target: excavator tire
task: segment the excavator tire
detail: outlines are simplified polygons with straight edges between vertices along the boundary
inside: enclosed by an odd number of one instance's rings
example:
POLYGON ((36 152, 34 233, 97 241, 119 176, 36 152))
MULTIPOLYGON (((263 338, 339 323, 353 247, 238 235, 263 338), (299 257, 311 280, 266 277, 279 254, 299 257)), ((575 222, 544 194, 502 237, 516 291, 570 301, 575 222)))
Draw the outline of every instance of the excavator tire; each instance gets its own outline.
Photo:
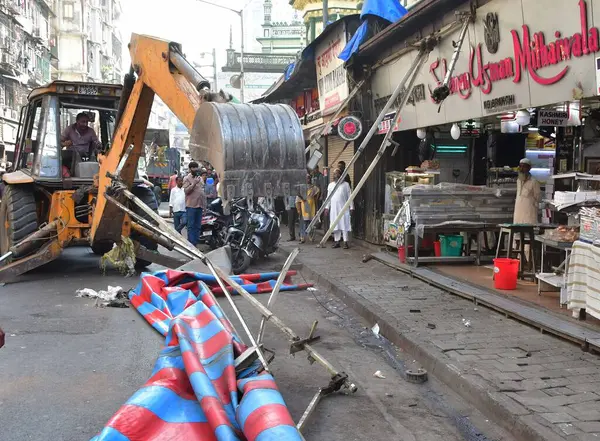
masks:
POLYGON ((108 252, 113 248, 113 242, 109 241, 105 242, 101 242, 95 243, 91 246, 93 253, 97 255, 102 256, 108 252))
POLYGON ((0 239, 0 255, 7 253, 12 246, 24 239, 37 230, 39 225, 38 221, 36 204, 33 187, 29 185, 6 185, 0 205, 0 239))
MULTIPOLYGON (((131 191, 137 197, 155 212, 158 213, 158 204, 154 192, 150 188, 139 186, 134 186, 131 191)), ((147 249, 153 251, 155 251, 159 248, 157 243, 138 233, 132 231, 131 235, 131 239, 138 242, 147 249)), ((153 263, 142 259, 136 259, 136 269, 141 270, 153 263)), ((149 221, 152 219, 138 207, 133 205, 132 210, 137 214, 149 221)))

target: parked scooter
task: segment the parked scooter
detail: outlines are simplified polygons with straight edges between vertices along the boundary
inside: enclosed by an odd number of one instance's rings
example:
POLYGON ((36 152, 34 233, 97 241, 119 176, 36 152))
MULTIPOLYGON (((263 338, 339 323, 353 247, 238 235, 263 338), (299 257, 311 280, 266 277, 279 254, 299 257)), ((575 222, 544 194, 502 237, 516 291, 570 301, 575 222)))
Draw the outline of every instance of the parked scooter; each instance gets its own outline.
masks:
POLYGON ((228 229, 226 243, 232 248, 232 269, 235 274, 239 274, 245 271, 251 263, 261 257, 265 257, 275 252, 278 247, 280 236, 280 222, 278 217, 273 212, 266 210, 259 205, 256 210, 252 212, 240 204, 233 203, 233 208, 235 212, 232 225, 228 229))

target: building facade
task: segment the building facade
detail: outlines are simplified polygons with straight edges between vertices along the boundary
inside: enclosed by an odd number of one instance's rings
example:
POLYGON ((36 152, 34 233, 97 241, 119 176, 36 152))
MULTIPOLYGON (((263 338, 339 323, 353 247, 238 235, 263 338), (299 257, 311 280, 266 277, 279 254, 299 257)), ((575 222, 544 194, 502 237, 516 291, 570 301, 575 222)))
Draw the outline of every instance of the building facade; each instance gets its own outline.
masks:
POLYGON ((0 168, 5 168, 1 163, 12 160, 15 144, 20 109, 22 105, 26 103, 27 96, 32 87, 36 87, 50 81, 51 75, 51 47, 52 43, 51 26, 53 15, 52 4, 50 0, 0 0, 0 168))
POLYGON ((56 79, 78 81, 87 81, 117 83, 122 81, 122 74, 121 70, 123 43, 117 25, 121 12, 121 5, 119 0, 85 0, 77 3, 71 0, 55 0, 56 4, 55 43, 56 41, 55 53, 58 60, 56 79))
MULTIPOLYGON (((295 62, 299 54, 305 46, 304 27, 293 12, 289 11, 290 20, 284 21, 274 21, 273 4, 271 0, 263 0, 263 10, 262 31, 255 36, 255 40, 260 46, 260 52, 244 52, 244 56, 245 94, 244 101, 249 102, 259 98, 275 83, 282 73, 290 64, 295 62)), ((218 88, 225 90, 239 99, 239 74, 241 70, 241 53, 235 50, 233 46, 233 39, 230 32, 230 47, 227 51, 226 64, 221 69, 225 76, 219 75, 218 88)))

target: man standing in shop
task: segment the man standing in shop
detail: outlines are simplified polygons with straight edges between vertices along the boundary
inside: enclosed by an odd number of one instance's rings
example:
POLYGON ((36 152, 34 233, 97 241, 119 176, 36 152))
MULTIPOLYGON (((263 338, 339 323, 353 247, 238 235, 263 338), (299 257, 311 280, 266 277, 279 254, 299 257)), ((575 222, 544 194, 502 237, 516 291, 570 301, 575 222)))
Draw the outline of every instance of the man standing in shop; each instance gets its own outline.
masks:
POLYGON ((199 238, 201 231, 201 224, 203 211, 206 206, 206 196, 204 190, 204 182, 200 172, 199 166, 197 162, 192 161, 189 165, 190 173, 184 178, 183 187, 185 194, 188 239, 195 247, 199 242, 199 238))
POLYGON ((513 224, 523 224, 534 225, 538 223, 538 216, 540 197, 541 192, 539 183, 531 174, 531 161, 525 158, 520 161, 519 168, 519 173, 517 183, 517 193, 514 212, 513 224))

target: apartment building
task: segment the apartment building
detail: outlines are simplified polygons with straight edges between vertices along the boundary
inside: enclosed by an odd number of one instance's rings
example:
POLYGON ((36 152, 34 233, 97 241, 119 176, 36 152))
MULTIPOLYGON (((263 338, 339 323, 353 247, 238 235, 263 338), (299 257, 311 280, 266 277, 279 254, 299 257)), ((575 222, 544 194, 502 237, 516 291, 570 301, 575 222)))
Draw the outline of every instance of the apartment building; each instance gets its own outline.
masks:
POLYGON ((51 0, 0 0, 0 168, 5 168, 4 162, 11 160, 14 151, 20 108, 26 102, 27 96, 31 88, 47 83, 51 77, 51 25, 53 17, 53 5, 51 0))
POLYGON ((85 0, 81 1, 65 0, 54 0, 56 7, 55 26, 56 38, 55 54, 58 60, 56 78, 64 80, 118 83, 122 82, 122 74, 121 70, 123 42, 117 26, 121 13, 121 5, 119 0, 85 0))

